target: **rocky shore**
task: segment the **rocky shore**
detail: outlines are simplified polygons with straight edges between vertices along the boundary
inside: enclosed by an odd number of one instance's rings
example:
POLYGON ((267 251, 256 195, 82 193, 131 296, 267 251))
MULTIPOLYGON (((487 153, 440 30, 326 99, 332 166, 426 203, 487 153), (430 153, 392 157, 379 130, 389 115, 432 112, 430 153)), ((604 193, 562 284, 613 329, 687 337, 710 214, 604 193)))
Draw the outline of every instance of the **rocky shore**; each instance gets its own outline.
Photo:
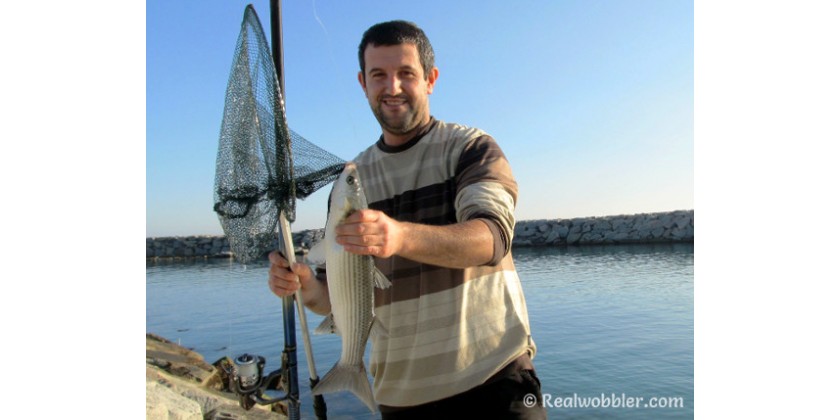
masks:
MULTIPOLYGON (((567 219, 552 219, 520 221, 515 225, 513 247, 536 246, 568 246, 618 244, 653 243, 694 242, 694 210, 677 210, 679 211, 567 219)), ((227 239, 223 236, 190 236, 146 238, 146 258, 228 258, 232 256, 227 239)), ((297 251, 303 251, 323 237, 323 229, 301 231, 293 233, 293 241, 297 251)))
POLYGON ((224 371, 218 367, 224 360, 220 360, 212 365, 207 363, 200 354, 180 346, 154 334, 147 333, 146 340, 146 418, 150 420, 167 419, 190 420, 237 420, 241 419, 270 420, 287 419, 286 415, 272 410, 284 411, 279 403, 272 408, 256 405, 247 411, 240 407, 237 396, 225 390, 224 371))

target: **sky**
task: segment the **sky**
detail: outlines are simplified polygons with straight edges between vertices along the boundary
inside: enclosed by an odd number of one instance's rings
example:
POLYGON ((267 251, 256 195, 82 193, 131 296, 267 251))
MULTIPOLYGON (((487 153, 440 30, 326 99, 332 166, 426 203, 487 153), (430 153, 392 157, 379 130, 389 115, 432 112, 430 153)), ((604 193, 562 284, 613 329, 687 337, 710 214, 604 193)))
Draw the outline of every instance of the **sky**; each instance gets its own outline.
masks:
MULTIPOLYGON (((433 45, 441 75, 430 99, 432 115, 438 119, 481 128, 497 140, 510 162, 520 189, 516 213, 517 220, 568 218, 694 209, 693 113, 694 93, 694 2, 679 0, 607 1, 523 1, 513 11, 508 1, 431 1, 418 8, 407 2, 288 0, 282 4, 287 119, 291 128, 323 149, 348 161, 379 138, 381 131, 357 82, 357 48, 362 33, 373 23, 395 19, 411 20, 423 28, 433 45)), ((212 209, 215 163, 225 92, 246 1, 167 1, 155 0, 146 2, 146 237, 222 234, 220 223, 212 209)), ((299 202, 293 230, 324 227, 328 187, 299 202)), ((270 29, 269 1, 253 4, 267 34, 270 29)))

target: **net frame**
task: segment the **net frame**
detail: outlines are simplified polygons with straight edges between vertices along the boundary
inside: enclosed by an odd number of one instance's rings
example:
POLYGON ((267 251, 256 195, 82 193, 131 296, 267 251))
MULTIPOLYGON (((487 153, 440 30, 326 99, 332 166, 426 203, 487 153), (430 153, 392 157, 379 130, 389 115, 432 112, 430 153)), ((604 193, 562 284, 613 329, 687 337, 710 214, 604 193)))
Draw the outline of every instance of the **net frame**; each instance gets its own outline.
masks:
POLYGON ((342 159, 320 148, 289 128, 287 124, 284 101, 269 46, 258 17, 252 6, 247 6, 245 12, 235 50, 225 97, 225 104, 219 139, 214 190, 214 207, 235 257, 243 263, 251 262, 262 258, 277 245, 278 220, 282 212, 290 223, 296 219, 296 199, 303 199, 337 179, 345 163, 342 159))

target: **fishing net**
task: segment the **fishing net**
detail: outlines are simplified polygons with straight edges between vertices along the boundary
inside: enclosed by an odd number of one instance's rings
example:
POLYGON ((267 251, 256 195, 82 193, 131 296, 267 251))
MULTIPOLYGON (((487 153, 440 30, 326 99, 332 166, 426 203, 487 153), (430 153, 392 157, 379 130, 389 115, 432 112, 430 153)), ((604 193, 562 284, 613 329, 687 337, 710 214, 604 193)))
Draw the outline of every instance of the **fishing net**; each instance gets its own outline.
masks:
POLYGON ((214 196, 214 207, 235 257, 244 263, 262 258, 276 245, 278 221, 281 210, 291 223, 295 218, 295 199, 304 198, 337 179, 344 164, 343 160, 316 146, 288 128, 286 120, 284 103, 268 43, 254 8, 249 5, 246 9, 237 43, 227 89, 217 157, 214 196))

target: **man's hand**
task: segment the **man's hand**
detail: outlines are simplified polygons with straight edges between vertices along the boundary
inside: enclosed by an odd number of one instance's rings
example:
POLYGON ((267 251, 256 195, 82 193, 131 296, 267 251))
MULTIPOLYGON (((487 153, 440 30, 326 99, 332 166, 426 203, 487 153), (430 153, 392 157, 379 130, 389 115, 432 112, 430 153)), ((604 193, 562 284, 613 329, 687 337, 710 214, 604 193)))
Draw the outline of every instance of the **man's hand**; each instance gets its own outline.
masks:
POLYGON ((274 251, 269 254, 270 267, 268 284, 271 291, 279 297, 285 297, 293 294, 300 288, 303 304, 314 312, 323 315, 329 314, 331 309, 327 284, 317 279, 309 266, 303 263, 296 263, 290 267, 288 262, 278 251, 274 251))
POLYGON ((284 297, 295 293, 299 288, 309 286, 309 283, 313 280, 314 276, 311 270, 306 264, 298 263, 291 267, 289 263, 279 252, 275 250, 269 254, 269 260, 271 263, 269 271, 269 286, 272 292, 279 297, 284 297))
POLYGON ((360 255, 370 255, 381 258, 386 258, 401 253, 405 239, 405 230, 403 224, 393 219, 380 211, 368 209, 364 209, 353 213, 346 218, 344 222, 336 227, 336 242, 348 252, 360 255))

